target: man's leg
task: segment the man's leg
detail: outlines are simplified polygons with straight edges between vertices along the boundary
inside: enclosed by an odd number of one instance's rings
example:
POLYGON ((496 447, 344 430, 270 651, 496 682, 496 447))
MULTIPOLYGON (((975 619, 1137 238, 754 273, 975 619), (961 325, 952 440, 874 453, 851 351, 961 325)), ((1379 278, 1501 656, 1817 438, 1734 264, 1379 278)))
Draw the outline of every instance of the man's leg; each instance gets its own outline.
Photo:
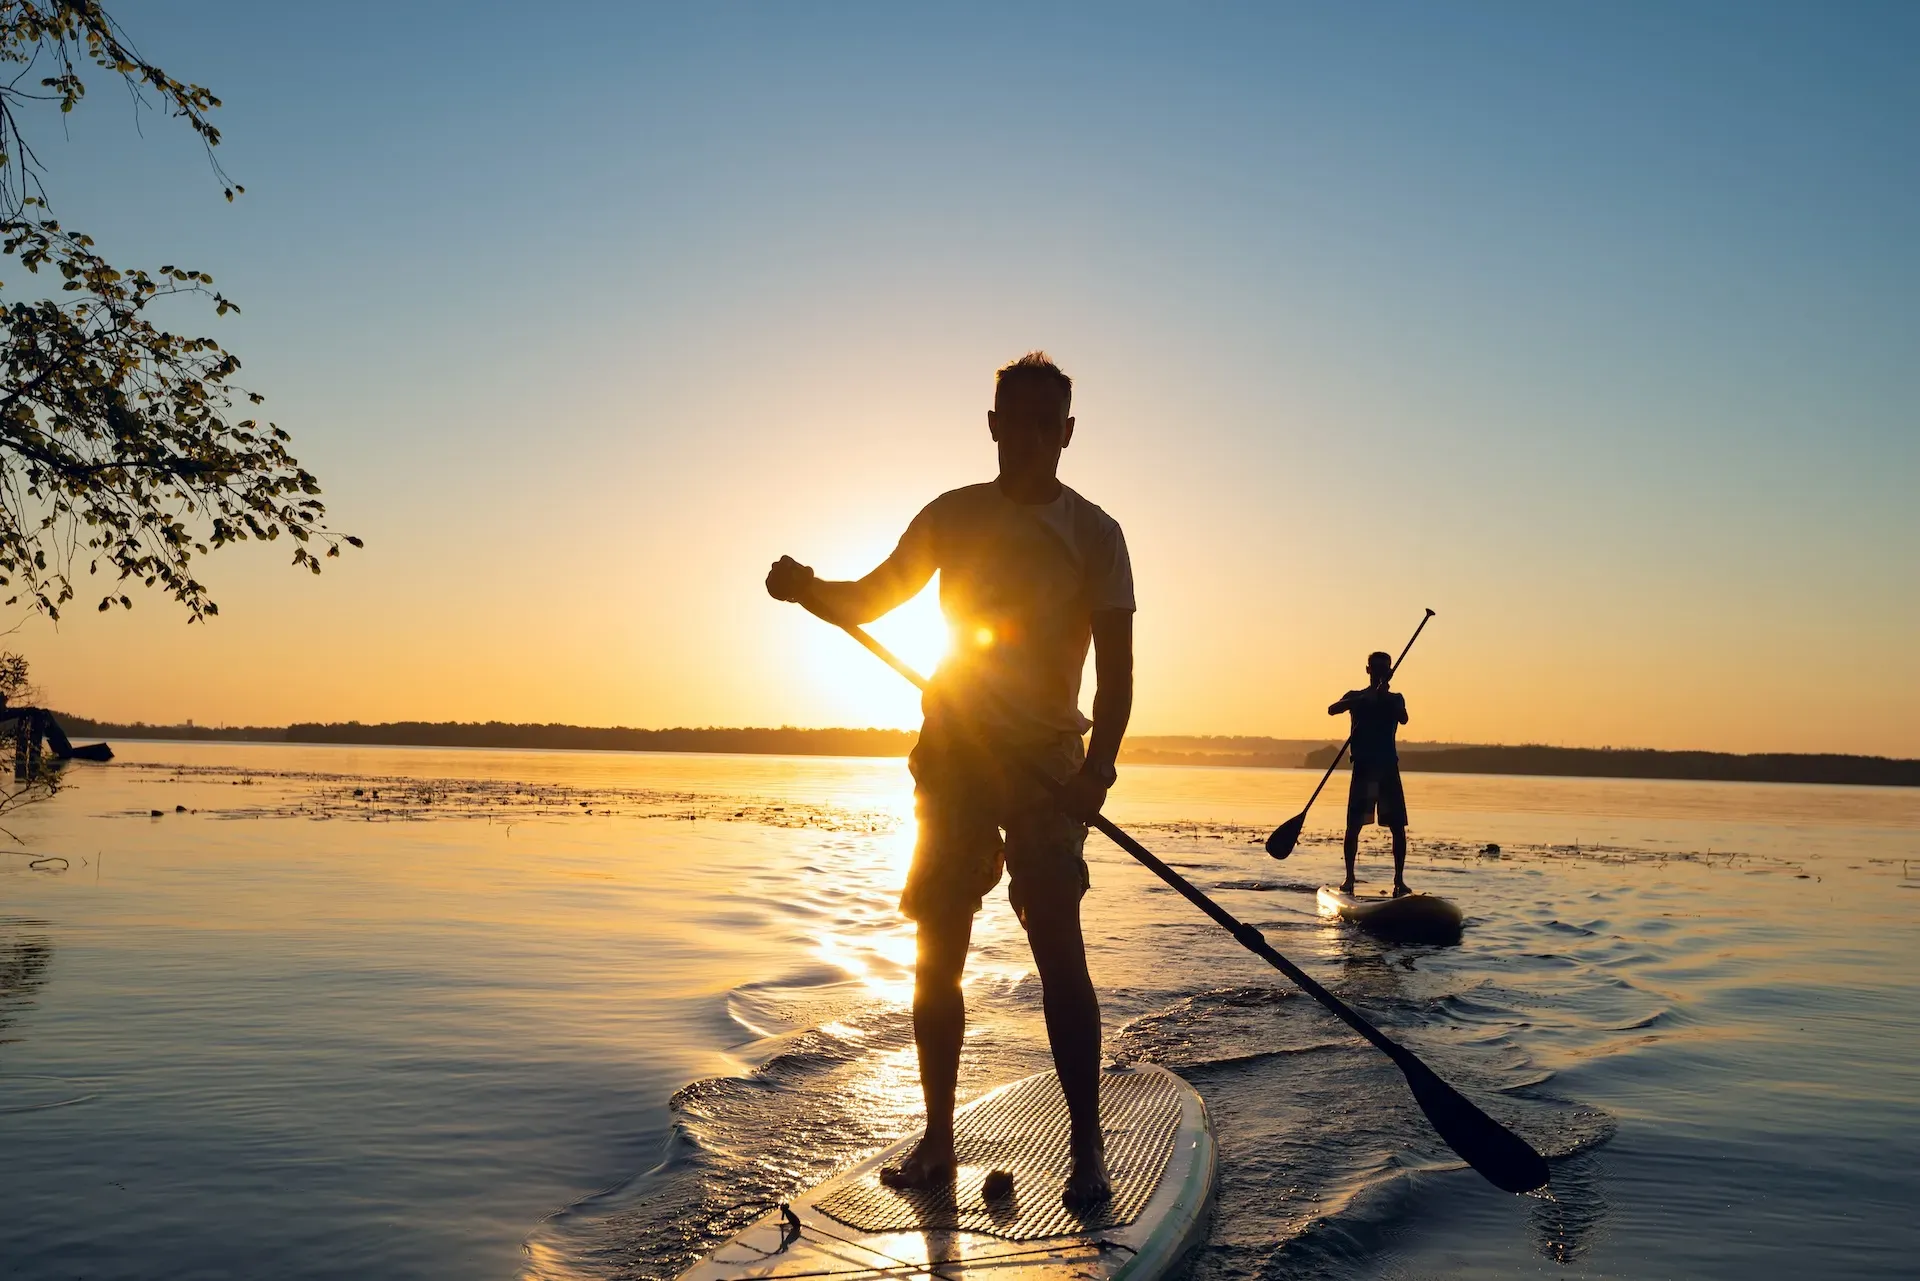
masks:
POLYGON ((1404 870, 1407 851, 1407 834, 1408 816, 1403 786, 1397 766, 1386 772, 1381 781, 1381 792, 1379 800, 1379 821, 1391 830, 1394 866, 1394 880, 1392 892, 1396 897, 1411 893, 1404 881, 1404 870))
POLYGON ((1356 887, 1356 860, 1361 829, 1374 820, 1375 794, 1372 780, 1356 765, 1350 774, 1343 848, 1346 874, 1341 887, 1342 892, 1352 894, 1356 887))
POLYGON ((1070 1145, 1072 1162, 1064 1197, 1069 1208, 1080 1209, 1096 1205, 1111 1196, 1099 1119, 1099 1091, 1101 1016, 1087 965, 1080 916, 1081 884, 1050 878, 1023 887, 1022 917, 1043 988, 1043 1005, 1050 1045, 1071 1117, 1070 1145))
POLYGON ((961 983, 969 947, 974 913, 1001 876, 1001 842, 993 811, 995 781, 981 776, 977 763, 929 720, 908 762, 916 783, 917 842, 901 901, 901 912, 917 922, 913 1021, 926 1113, 924 1138, 900 1165, 881 1170, 881 1180, 894 1186, 942 1188, 955 1176, 953 1116, 959 1062, 965 1034, 965 1006, 961 983))
MULTIPOLYGON (((1059 812, 1051 796, 1025 784, 1014 785, 1014 805, 1006 826, 1006 859, 1010 901, 1026 933, 1043 989, 1043 1007, 1051 1050, 1070 1115, 1070 1168, 1062 1198, 1068 1209, 1078 1212, 1093 1208, 1111 1198, 1099 1112, 1101 1015, 1087 964, 1081 920, 1081 900, 1090 885, 1084 855, 1087 827, 1059 812)), ((1048 763, 1055 778, 1079 768, 1082 758, 1077 736, 1059 743, 1059 756, 1048 763)))
POLYGON ((958 1068, 965 1032, 965 1006, 961 982, 969 947, 973 917, 970 912, 956 912, 921 921, 918 926, 913 1022, 926 1115, 926 1129, 922 1140, 900 1165, 881 1170, 881 1182, 900 1187, 940 1187, 952 1181, 956 1167, 953 1124, 958 1068))

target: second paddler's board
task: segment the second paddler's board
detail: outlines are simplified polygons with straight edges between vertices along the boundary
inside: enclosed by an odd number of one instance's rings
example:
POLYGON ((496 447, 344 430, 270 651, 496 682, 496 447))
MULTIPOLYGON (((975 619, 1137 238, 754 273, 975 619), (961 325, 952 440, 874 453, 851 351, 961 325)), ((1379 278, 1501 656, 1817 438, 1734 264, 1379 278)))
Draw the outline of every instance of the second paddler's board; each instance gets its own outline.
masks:
POLYGON ((1460 938, 1465 916, 1456 905, 1438 895, 1415 893, 1394 897, 1358 897, 1331 886, 1321 886, 1316 894, 1320 915, 1347 920, 1384 937, 1414 941, 1451 941, 1460 938))
POLYGON ((1048 1071, 1002 1087, 961 1108, 956 1114, 957 1180, 938 1192, 894 1190, 878 1182, 879 1169, 902 1160, 920 1136, 910 1136, 790 1201, 787 1211, 775 1208, 682 1274, 681 1281, 738 1281, 782 1277, 852 1281, 895 1281, 922 1276, 947 1281, 975 1271, 996 1281, 1158 1281, 1201 1239, 1214 1184, 1215 1146, 1205 1105, 1190 1085, 1164 1068, 1148 1065, 1107 1069, 1101 1076, 1102 1123, 1114 1196, 1106 1205, 1086 1215, 1069 1212, 1060 1201, 1068 1164, 1068 1114, 1056 1075, 1048 1071), (984 1199, 982 1181, 996 1168, 1014 1174, 1014 1195, 995 1204, 984 1199))

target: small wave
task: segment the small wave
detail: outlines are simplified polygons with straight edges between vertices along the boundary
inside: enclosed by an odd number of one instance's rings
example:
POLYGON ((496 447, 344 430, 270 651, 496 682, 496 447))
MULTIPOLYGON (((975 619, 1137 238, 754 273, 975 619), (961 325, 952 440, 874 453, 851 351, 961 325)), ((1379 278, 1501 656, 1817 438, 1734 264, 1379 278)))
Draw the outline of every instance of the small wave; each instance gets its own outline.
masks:
POLYGON ((1622 1024, 1606 1027, 1606 1031, 1619 1033, 1645 1030, 1670 1026, 1682 1020, 1678 1012, 1671 1008, 1661 1008, 1639 1019, 1622 1024))
MULTIPOLYGON (((1510 1005, 1494 1002, 1464 993, 1450 993, 1438 999, 1437 1008, 1447 1016, 1462 1022, 1474 1024, 1494 1022, 1512 1025, 1521 1021, 1517 1013, 1510 1005)), ((1483 994, 1490 990, 1484 986, 1476 990, 1483 994)))
POLYGON ((846 982, 846 973, 838 967, 823 962, 790 970, 774 978, 753 981, 740 985, 733 990, 740 995, 779 993, 786 994, 834 987, 846 982))
POLYGON ((12 1115, 46 1111, 80 1105, 99 1099, 101 1094, 80 1082, 58 1076, 39 1074, 9 1074, 0 1075, 0 1115, 12 1115), (29 1083, 22 1088, 18 1083, 29 1083))
POLYGON ((1250 880, 1229 880, 1215 882, 1212 888, 1219 890, 1233 890, 1255 892, 1286 892, 1312 895, 1317 893, 1319 885, 1302 882, 1250 880))

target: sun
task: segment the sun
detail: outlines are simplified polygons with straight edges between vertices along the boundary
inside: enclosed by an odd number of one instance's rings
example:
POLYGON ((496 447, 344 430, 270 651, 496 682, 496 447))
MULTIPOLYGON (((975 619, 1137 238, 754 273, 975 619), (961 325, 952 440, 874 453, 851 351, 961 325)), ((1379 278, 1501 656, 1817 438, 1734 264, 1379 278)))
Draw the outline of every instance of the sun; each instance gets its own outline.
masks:
MULTIPOLYGON (((919 727, 921 699, 913 686, 836 628, 821 627, 808 630, 806 644, 808 677, 823 689, 832 723, 853 726, 919 727)), ((949 631, 939 608, 936 586, 930 585, 910 601, 867 627, 867 631, 922 676, 931 676, 949 648, 949 631)))
POLYGON ((930 585, 906 604, 869 626, 867 631, 923 676, 931 676, 945 656, 950 644, 949 628, 939 608, 936 586, 930 585))

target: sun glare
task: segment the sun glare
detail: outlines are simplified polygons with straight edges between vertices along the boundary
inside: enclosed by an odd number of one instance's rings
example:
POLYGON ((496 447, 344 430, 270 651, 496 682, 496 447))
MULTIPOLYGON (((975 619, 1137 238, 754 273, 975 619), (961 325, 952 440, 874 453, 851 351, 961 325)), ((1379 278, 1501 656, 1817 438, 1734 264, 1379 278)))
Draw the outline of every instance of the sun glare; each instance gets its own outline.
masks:
POLYGON ((905 605, 871 625, 868 631, 922 675, 931 675, 945 656, 950 644, 949 630, 939 608, 936 589, 930 586, 905 605))
MULTIPOLYGON (((947 620, 941 613, 939 594, 930 587, 868 628, 877 641, 892 651, 923 676, 930 676, 947 656, 948 639, 947 620)), ((900 680, 866 655, 859 656, 890 680, 900 680)))
MULTIPOLYGON (((805 630, 806 665, 822 699, 818 723, 857 726, 917 727, 920 717, 919 694, 906 681, 833 627, 816 627, 805 630)), ((937 592, 931 586, 908 603, 867 627, 870 634, 923 676, 932 676, 949 647, 949 633, 938 605, 937 592)))

